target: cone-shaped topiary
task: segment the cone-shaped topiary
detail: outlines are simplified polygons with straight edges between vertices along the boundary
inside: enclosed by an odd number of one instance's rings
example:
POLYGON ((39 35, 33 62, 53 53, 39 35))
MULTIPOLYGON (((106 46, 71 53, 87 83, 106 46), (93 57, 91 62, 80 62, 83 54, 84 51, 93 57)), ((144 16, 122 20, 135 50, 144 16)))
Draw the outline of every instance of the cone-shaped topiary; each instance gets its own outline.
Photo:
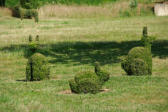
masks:
POLYGON ((99 62, 95 62, 95 72, 96 74, 99 78, 102 83, 104 83, 109 80, 110 76, 110 74, 106 71, 101 69, 100 67, 100 63, 99 62))
POLYGON ((48 62, 46 58, 42 54, 38 53, 37 53, 33 55, 28 59, 28 61, 26 69, 26 80, 31 81, 37 81, 47 78, 49 78, 49 75, 50 71, 48 66, 48 62))
POLYGON ((81 73, 80 73, 76 75, 75 76, 74 80, 70 80, 69 82, 69 86, 70 86, 72 92, 77 93, 90 93, 94 94, 98 92, 99 92, 99 91, 101 88, 102 87, 101 82, 99 79, 99 78, 95 73, 91 72, 83 72, 81 73))

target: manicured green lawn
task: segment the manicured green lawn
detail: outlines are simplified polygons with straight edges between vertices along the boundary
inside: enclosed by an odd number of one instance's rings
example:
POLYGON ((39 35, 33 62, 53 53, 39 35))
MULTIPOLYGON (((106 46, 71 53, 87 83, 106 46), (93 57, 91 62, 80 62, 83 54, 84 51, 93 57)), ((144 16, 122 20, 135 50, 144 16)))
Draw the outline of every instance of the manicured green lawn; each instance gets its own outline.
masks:
POLYGON ((9 111, 26 112, 102 112, 168 112, 168 68, 167 70, 168 62, 168 17, 156 17, 152 16, 150 17, 142 17, 103 19, 104 18, 66 19, 59 19, 53 18, 40 20, 39 24, 35 24, 33 20, 23 20, 7 17, 0 17, 0 111, 3 112, 9 111), (157 37, 156 42, 155 40, 152 47, 153 61, 153 76, 132 77, 126 76, 124 71, 121 69, 120 64, 122 59, 132 47, 141 45, 140 39, 142 34, 142 28, 147 25, 149 30, 149 35, 157 37), (83 94, 79 95, 75 94, 65 94, 69 89, 68 80, 72 78, 78 72, 86 70, 94 70, 93 65, 95 61, 99 61, 104 69, 105 69, 111 73, 111 78, 104 86, 108 91, 99 93, 94 95, 90 94, 83 94), (35 82, 25 82, 25 69, 27 61, 25 54, 29 34, 34 35, 32 36, 40 35, 40 44, 43 50, 40 52, 48 58, 51 68, 51 76, 50 80, 39 81, 35 82))

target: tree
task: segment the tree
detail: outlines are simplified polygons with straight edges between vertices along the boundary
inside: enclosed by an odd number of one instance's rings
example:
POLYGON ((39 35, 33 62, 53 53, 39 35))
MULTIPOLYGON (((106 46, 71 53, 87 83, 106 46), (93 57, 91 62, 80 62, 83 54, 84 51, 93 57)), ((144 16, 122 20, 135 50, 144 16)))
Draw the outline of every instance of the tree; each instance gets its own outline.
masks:
POLYGON ((5 7, 5 0, 0 0, 0 5, 1 7, 5 7))

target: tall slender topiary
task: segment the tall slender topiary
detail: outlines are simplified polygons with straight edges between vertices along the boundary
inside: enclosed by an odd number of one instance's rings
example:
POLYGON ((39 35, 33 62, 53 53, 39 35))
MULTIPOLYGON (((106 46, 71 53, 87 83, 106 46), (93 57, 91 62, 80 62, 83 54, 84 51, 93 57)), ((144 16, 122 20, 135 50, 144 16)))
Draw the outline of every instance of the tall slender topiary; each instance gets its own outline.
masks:
POLYGON ((28 59, 28 62, 26 68, 26 80, 29 81, 38 81, 46 78, 50 78, 49 77, 50 72, 47 59, 42 54, 38 53, 37 53, 33 55, 28 59))
POLYGON ((32 35, 29 35, 29 42, 32 42, 33 40, 33 39, 32 35))
POLYGON ((99 62, 95 62, 95 73, 101 72, 100 71, 100 63, 99 62))

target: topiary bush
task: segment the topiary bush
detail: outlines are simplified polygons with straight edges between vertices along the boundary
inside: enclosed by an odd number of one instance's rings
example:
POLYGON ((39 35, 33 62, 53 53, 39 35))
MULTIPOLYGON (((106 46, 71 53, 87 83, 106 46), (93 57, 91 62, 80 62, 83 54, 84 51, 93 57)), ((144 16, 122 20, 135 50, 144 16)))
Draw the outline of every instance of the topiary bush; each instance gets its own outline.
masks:
POLYGON ((35 22, 38 22, 39 21, 38 12, 36 9, 26 9, 22 8, 19 6, 15 6, 12 10, 14 18, 15 17, 21 18, 22 21, 24 18, 30 19, 34 18, 35 22))
POLYGON ((137 8, 138 4, 137 0, 131 0, 129 5, 131 9, 132 8, 133 10, 133 8, 137 8))
POLYGON ((128 54, 128 55, 124 61, 123 61, 121 65, 122 67, 128 75, 147 75, 152 74, 152 57, 151 53, 147 48, 143 47, 136 47, 132 49, 131 49, 128 54), (138 67, 138 65, 135 67, 135 66, 138 62, 139 64, 142 63, 140 64, 145 66, 144 67, 138 68, 136 67, 138 67), (147 69, 148 72, 142 70, 144 69, 141 68, 147 69), (136 70, 134 69, 137 68, 138 69, 136 70), (143 71, 138 71, 141 70, 143 71))
POLYGON ((95 72, 96 74, 99 78, 102 83, 102 84, 109 80, 110 76, 110 74, 106 71, 101 69, 100 67, 100 63, 99 62, 95 62, 95 72))
POLYGON ((79 93, 78 87, 79 88, 77 84, 74 79, 70 79, 72 80, 69 80, 69 84, 70 88, 73 93, 79 93))
POLYGON ((22 8, 29 9, 36 9, 40 7, 42 5, 40 0, 20 0, 20 4, 22 8))
POLYGON ((39 41, 39 35, 36 35, 36 41, 39 41))
MULTIPOLYGON (((38 52, 40 52, 40 46, 39 48, 40 44, 39 46, 39 41, 35 40, 37 41, 33 41, 33 39, 32 35, 29 35, 28 39, 29 43, 28 42, 27 48, 25 52, 25 57, 29 57, 38 52)), ((37 40, 37 37, 36 38, 37 40)), ((39 38, 39 37, 38 36, 38 38, 39 38)))
POLYGON ((20 16, 21 19, 28 18, 26 19, 30 19, 34 18, 36 23, 37 22, 39 21, 38 14, 37 10, 35 9, 27 9, 19 8, 20 16))
POLYGON ((110 76, 109 73, 104 70, 101 70, 100 65, 97 61, 95 64, 95 73, 93 72, 88 71, 86 72, 79 73, 76 75, 75 76, 73 80, 69 80, 69 85, 72 92, 77 93, 90 93, 94 94, 100 91, 100 90, 105 82, 108 81, 110 76))
POLYGON ((29 42, 32 42, 33 40, 33 39, 32 35, 29 35, 29 42))
POLYGON ((29 81, 39 81, 46 78, 50 78, 49 77, 50 72, 47 59, 42 55, 43 54, 37 53, 33 55, 28 59, 28 62, 26 68, 26 80, 29 81))
POLYGON ((144 46, 145 47, 137 47, 133 48, 129 51, 128 55, 123 61, 121 64, 122 68, 124 69, 128 76, 129 75, 152 75, 152 62, 151 45, 151 41, 152 39, 146 35, 148 34, 147 31, 147 27, 144 27, 143 30, 143 36, 141 40, 144 46))
POLYGON ((128 75, 137 75, 135 76, 144 75, 148 75, 149 73, 148 69, 148 65, 145 63, 147 62, 145 62, 141 59, 135 58, 137 59, 133 59, 132 62, 127 61, 123 61, 122 66, 122 67, 126 72, 128 75))
POLYGON ((95 73, 91 72, 84 72, 80 73, 76 75, 75 76, 74 80, 70 80, 69 82, 69 86, 70 86, 72 92, 77 93, 90 93, 94 94, 98 92, 99 92, 100 88, 101 90, 102 85, 99 79, 99 78, 95 73))

